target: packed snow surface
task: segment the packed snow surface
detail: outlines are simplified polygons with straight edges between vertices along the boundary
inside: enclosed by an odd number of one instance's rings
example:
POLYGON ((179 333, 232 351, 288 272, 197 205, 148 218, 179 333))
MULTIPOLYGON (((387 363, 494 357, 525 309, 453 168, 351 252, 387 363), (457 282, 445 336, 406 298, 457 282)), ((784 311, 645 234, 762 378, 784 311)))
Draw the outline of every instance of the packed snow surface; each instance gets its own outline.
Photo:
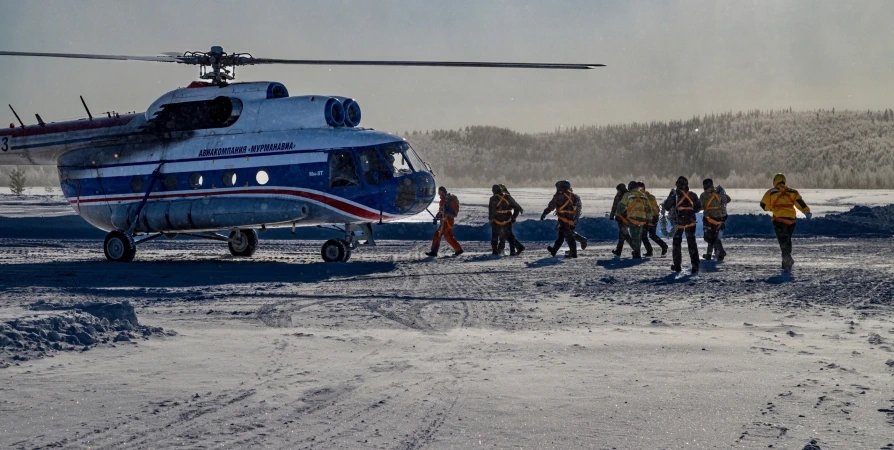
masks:
MULTIPOLYGON (((4 368, 0 368, 0 448, 401 448, 803 448, 813 439, 820 448, 894 448, 894 306, 894 246, 890 237, 852 238, 805 237, 796 231, 794 276, 781 276, 778 244, 771 238, 729 238, 726 262, 703 262, 701 275, 677 277, 669 271, 670 255, 638 261, 611 258, 612 241, 593 241, 575 260, 548 256, 543 239, 525 238, 527 249, 520 257, 492 256, 484 240, 464 240, 465 255, 425 258, 429 239, 380 240, 377 247, 358 250, 349 263, 320 263, 320 240, 281 240, 263 233, 259 250, 251 259, 231 257, 223 243, 163 238, 141 246, 133 263, 107 263, 100 238, 73 239, 64 217, 44 217, 29 224, 45 227, 28 238, 0 237, 0 330, 4 368), (122 317, 98 318, 95 305, 130 305, 144 332, 129 329, 122 317)), ((827 193, 828 213, 848 211, 848 217, 815 224, 884 219, 887 208, 873 208, 866 191, 832 209, 827 193)), ((523 197, 513 190, 529 216, 540 213, 549 193, 544 189, 523 197)), ((467 212, 483 211, 471 193, 460 193, 467 212)), ((592 230, 610 230, 594 210, 592 230)), ((602 201, 583 192, 585 207, 602 201)), ((804 193, 815 209, 821 196, 804 193)), ((546 233, 531 227, 529 237, 546 233)))

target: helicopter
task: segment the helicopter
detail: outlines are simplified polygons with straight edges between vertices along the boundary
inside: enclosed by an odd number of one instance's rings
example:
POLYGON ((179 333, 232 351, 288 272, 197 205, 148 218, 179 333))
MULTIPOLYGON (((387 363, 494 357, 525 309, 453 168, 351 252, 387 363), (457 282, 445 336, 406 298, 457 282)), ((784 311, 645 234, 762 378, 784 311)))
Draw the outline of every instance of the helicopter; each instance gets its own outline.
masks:
POLYGON ((106 117, 94 117, 81 96, 88 118, 48 124, 36 113, 37 124, 26 126, 10 104, 19 125, 0 130, 0 165, 56 165, 63 195, 77 214, 93 226, 108 232, 103 245, 105 258, 116 263, 134 261, 137 246, 156 238, 184 236, 224 241, 234 257, 251 257, 259 246, 259 229, 313 226, 331 227, 342 235, 323 243, 320 254, 325 262, 346 262, 358 247, 375 245, 372 224, 403 219, 426 211, 436 195, 435 173, 404 138, 361 126, 360 103, 349 97, 322 95, 291 96, 285 85, 272 81, 234 82, 237 67, 263 64, 460 67, 587 70, 604 64, 419 61, 309 60, 257 58, 248 53, 227 53, 218 45, 205 52, 166 53, 161 56, 136 56, 0 51, 0 56, 20 56, 175 63, 199 66, 199 80, 161 95, 145 112, 128 114, 106 113, 106 117))

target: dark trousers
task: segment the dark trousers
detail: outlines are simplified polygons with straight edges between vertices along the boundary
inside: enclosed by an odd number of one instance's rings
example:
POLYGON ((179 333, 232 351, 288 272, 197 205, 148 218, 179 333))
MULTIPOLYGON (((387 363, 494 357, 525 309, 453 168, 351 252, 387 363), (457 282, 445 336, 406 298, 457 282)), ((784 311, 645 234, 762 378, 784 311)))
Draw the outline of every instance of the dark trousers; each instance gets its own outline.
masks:
POLYGON ((706 257, 712 257, 716 248, 718 255, 726 255, 722 245, 721 239, 719 238, 721 230, 723 224, 716 225, 706 220, 703 220, 704 239, 707 244, 706 257))
POLYGON ((678 271, 680 270, 682 261, 682 238, 685 231, 687 240, 688 250, 693 270, 698 270, 699 266, 699 259, 697 243, 695 235, 695 226, 690 227, 685 229, 678 227, 674 235, 672 243, 673 247, 673 252, 672 256, 674 269, 678 271))
POLYGON ((501 225, 491 222, 492 229, 491 242, 493 253, 498 254, 502 254, 506 243, 508 241, 510 248, 510 253, 515 254, 522 245, 516 239, 512 230, 512 223, 504 224, 501 225))
POLYGON ((792 236, 795 229, 795 223, 789 224, 773 221, 774 229, 779 242, 782 256, 782 265, 784 270, 790 270, 794 262, 791 255, 792 251, 792 236))
MULTIPOLYGON (((616 249, 616 253, 620 253, 623 249, 625 241, 632 249, 634 249, 631 236, 630 235, 626 224, 620 220, 616 220, 619 229, 618 234, 618 241, 616 249)), ((634 250, 638 251, 638 248, 634 250)))
POLYGON ((564 222, 560 221, 557 227, 558 237, 552 248, 556 251, 561 248, 563 242, 567 242, 569 249, 569 255, 577 255, 577 243, 575 239, 575 227, 564 222))
POLYGON ((657 221, 654 221, 649 224, 643 227, 643 233, 642 242, 647 254, 650 254, 654 251, 648 239, 650 239, 659 245, 662 249, 666 247, 666 243, 658 236, 657 231, 657 221))

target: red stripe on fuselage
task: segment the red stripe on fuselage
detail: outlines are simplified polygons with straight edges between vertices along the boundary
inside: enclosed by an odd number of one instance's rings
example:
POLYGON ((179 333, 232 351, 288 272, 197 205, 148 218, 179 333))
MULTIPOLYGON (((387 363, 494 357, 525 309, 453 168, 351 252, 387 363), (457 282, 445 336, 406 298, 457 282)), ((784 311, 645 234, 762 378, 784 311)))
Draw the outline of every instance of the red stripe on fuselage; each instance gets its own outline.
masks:
POLYGON ((129 123, 140 114, 129 114, 108 118, 80 119, 80 120, 45 124, 45 126, 36 125, 32 125, 7 129, 0 129, 0 136, 7 136, 15 138, 38 136, 50 134, 63 133, 96 129, 117 127, 125 125, 129 123))
MULTIPOLYGON (((338 199, 310 192, 275 189, 256 189, 254 190, 206 192, 199 192, 184 194, 152 194, 149 198, 153 200, 169 198, 179 198, 213 196, 251 194, 287 195, 305 198, 319 202, 351 215, 371 220, 378 220, 380 215, 338 199)), ((76 205, 93 203, 114 202, 142 201, 143 195, 135 195, 134 196, 78 200, 69 200, 70 204, 76 205)), ((389 219, 395 217, 388 215, 383 215, 384 218, 389 219)))

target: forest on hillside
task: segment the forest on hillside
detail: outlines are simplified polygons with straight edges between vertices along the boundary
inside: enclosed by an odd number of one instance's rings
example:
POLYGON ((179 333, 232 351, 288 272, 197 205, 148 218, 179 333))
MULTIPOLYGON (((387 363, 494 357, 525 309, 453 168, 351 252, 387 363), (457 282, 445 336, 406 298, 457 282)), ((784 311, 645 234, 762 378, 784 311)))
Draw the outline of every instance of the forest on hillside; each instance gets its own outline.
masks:
POLYGON ((458 187, 479 187, 501 182, 517 186, 552 186, 558 179, 568 179, 577 187, 609 187, 635 179, 651 185, 670 186, 680 174, 697 181, 709 176, 727 188, 768 188, 775 173, 786 173, 790 186, 802 188, 877 188, 894 189, 894 110, 874 111, 837 111, 833 110, 808 112, 778 111, 755 111, 713 114, 682 121, 658 122, 564 128, 550 133, 524 134, 503 128, 472 125, 461 130, 434 130, 409 132, 404 135, 421 156, 434 167, 440 183, 458 187))
MULTIPOLYGON (((653 186, 671 186, 680 174, 697 181, 710 176, 719 184, 731 188, 768 188, 774 173, 785 172, 791 186, 801 188, 875 188, 894 189, 894 110, 874 111, 837 111, 833 110, 807 112, 759 111, 713 114, 682 121, 658 122, 564 128, 550 133, 526 134, 490 126, 470 126, 460 130, 434 130, 406 132, 405 136, 418 152, 436 171, 439 183, 457 187, 486 187, 498 182, 529 187, 551 187, 558 179, 568 179, 578 187, 609 187, 635 179, 653 186)), ((26 171, 27 186, 59 186, 54 166, 22 166, 26 171)), ((10 166, 0 167, 0 186, 7 186, 10 166)))

